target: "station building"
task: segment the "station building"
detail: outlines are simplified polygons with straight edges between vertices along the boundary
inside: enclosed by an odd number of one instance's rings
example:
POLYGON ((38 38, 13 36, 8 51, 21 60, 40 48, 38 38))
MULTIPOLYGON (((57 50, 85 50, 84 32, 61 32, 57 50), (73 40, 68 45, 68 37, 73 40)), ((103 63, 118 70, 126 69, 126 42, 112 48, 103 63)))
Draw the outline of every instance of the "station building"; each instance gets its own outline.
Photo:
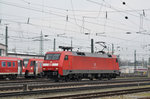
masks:
POLYGON ((6 56, 6 45, 5 45, 1 43, 0 44, 0 56, 6 56))

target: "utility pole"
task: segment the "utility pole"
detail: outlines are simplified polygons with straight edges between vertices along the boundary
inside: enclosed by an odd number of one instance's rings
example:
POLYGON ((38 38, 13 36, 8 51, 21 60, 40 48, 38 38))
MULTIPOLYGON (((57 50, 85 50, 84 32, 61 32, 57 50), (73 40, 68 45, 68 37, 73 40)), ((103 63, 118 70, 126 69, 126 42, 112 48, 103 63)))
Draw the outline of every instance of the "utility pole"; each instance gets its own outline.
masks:
POLYGON ((112 44, 112 56, 114 53, 114 44, 112 44))
POLYGON ((41 30, 40 41, 40 55, 43 55, 43 35, 41 30))
POLYGON ((140 14, 140 21, 139 32, 142 32, 143 30, 143 14, 140 14))
POLYGON ((71 52, 72 50, 72 36, 71 38, 71 52))
POLYGON ((150 58, 149 56, 148 62, 148 66, 150 66, 150 58))
POLYGON ((53 51, 57 50, 56 49, 56 39, 54 37, 54 40, 53 51))
POLYGON ((6 51, 6 56, 8 56, 8 26, 6 24, 5 35, 5 39, 6 51))
POLYGON ((134 72, 135 74, 136 67, 137 63, 136 65, 136 49, 134 52, 134 72))
POLYGON ((91 39, 91 53, 94 53, 94 41, 95 40, 91 39))

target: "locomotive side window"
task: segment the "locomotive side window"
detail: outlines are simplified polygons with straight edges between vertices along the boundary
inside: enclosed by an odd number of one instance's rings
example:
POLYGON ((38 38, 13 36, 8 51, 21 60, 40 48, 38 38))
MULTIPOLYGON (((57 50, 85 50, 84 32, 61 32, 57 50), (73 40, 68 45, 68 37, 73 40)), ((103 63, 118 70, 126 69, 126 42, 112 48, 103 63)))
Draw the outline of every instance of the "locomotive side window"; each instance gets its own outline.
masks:
POLYGON ((68 60, 68 55, 65 55, 65 56, 64 60, 68 60))
POLYGON ((13 62, 13 67, 15 67, 15 62, 13 62))
POLYGON ((118 63, 118 59, 116 59, 116 63, 118 63))
POLYGON ((7 62, 7 66, 10 67, 11 67, 11 62, 7 62))
POLYGON ((4 67, 6 66, 6 62, 2 61, 2 65, 1 63, 2 67, 4 67))
POLYGON ((45 59, 46 60, 59 60, 60 56, 60 54, 46 54, 45 59))

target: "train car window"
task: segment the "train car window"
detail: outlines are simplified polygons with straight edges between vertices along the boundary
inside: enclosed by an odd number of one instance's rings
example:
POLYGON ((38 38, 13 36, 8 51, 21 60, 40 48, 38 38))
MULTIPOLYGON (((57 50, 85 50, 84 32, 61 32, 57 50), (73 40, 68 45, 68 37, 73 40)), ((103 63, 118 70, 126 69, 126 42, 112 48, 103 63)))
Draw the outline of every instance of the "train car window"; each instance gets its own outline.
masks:
POLYGON ((1 64, 2 67, 5 67, 6 66, 6 62, 2 61, 1 64))
POLYGON ((64 60, 68 60, 68 55, 65 55, 65 56, 64 60))
POLYGON ((10 67, 11 67, 11 62, 7 62, 7 66, 10 67))
POLYGON ((23 60, 23 64, 26 68, 27 67, 29 60, 30 59, 25 59, 23 60))
POLYGON ((45 59, 46 60, 59 60, 60 56, 60 54, 46 54, 45 59))
POLYGON ((13 62, 13 67, 15 67, 15 62, 13 62))

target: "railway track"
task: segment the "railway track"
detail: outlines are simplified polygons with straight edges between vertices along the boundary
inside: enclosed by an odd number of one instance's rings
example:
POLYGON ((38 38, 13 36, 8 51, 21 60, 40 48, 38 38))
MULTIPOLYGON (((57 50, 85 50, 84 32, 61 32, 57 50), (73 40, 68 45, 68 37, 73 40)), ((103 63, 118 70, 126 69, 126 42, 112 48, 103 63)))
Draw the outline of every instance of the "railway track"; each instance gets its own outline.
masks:
POLYGON ((14 83, 0 84, 0 91, 4 91, 15 90, 22 90, 26 85, 28 88, 28 90, 33 90, 43 88, 55 88, 72 87, 85 86, 100 85, 117 84, 121 83, 119 84, 124 83, 137 83, 139 84, 143 82, 150 82, 150 79, 140 79, 132 80, 125 79, 123 80, 117 80, 101 81, 90 81, 74 82, 63 82, 55 83, 47 80, 38 82, 33 81, 29 82, 18 83, 14 83))
POLYGON ((122 95, 135 93, 144 92, 150 91, 150 87, 146 87, 148 88, 139 88, 129 89, 123 90, 109 91, 101 92, 91 93, 81 94, 71 95, 59 96, 53 97, 39 98, 40 99, 88 99, 95 98, 106 97, 111 96, 122 95))
POLYGON ((25 83, 32 82, 41 82, 50 81, 50 80, 43 78, 45 79, 41 78, 37 78, 39 79, 23 79, 9 80, 0 80, 0 85, 13 84, 25 83))
POLYGON ((17 86, 1 87, 0 89, 2 93, 0 93, 0 97, 16 96, 25 95, 39 94, 44 93, 59 93, 64 92, 77 91, 94 90, 104 89, 115 88, 127 87, 140 86, 150 85, 150 81, 145 79, 145 81, 141 80, 134 80, 136 81, 132 80, 118 81, 119 80, 115 81, 104 81, 100 82, 96 81, 88 82, 82 82, 78 83, 76 82, 60 83, 43 84, 33 85, 17 86), (8 92, 8 90, 13 90, 12 92, 8 92), (14 90, 18 90, 17 92, 13 92, 14 90))
MULTIPOLYGON (((9 80, 0 80, 0 86, 15 85, 22 85, 28 83, 34 83, 32 84, 37 83, 43 83, 41 82, 46 83, 57 83, 53 81, 45 78, 39 78, 37 79, 23 79, 9 80)), ((119 79, 105 80, 98 80, 99 83, 100 82, 105 82, 120 81, 129 81, 130 82, 131 81, 132 83, 133 79, 126 79, 122 78, 124 79, 119 79)), ((145 81, 148 80, 146 81, 150 80, 150 79, 146 78, 135 78, 134 81, 140 81, 141 80, 145 81)), ((73 83, 82 83, 83 82, 84 83, 85 82, 89 82, 89 80, 83 80, 79 82, 77 81, 73 81, 73 83)), ((67 83, 65 82, 57 82, 60 83, 67 83)), ((97 82, 97 81, 90 81, 93 82, 97 82)), ((71 81, 68 83, 72 83, 71 81)))
MULTIPOLYGON (((53 83, 51 84, 55 83, 56 85, 56 82, 46 79, 23 79, 19 80, 15 80, 11 81, 13 80, 7 81, 0 81, 0 86, 3 86, 14 85, 12 86, 16 85, 20 85, 27 84, 27 83, 31 84, 34 83, 32 84, 36 83, 34 84, 41 83, 53 83)), ((138 81, 136 82, 143 81, 150 81, 150 79, 146 78, 139 78, 135 79, 134 80, 132 79, 119 79, 105 80, 92 80, 94 81, 85 80, 79 81, 81 82, 76 81, 70 82, 72 81, 68 82, 57 82, 57 84, 64 84, 68 83, 66 84, 71 83, 87 83, 85 82, 92 83, 106 83, 121 82, 133 82, 138 81)))

